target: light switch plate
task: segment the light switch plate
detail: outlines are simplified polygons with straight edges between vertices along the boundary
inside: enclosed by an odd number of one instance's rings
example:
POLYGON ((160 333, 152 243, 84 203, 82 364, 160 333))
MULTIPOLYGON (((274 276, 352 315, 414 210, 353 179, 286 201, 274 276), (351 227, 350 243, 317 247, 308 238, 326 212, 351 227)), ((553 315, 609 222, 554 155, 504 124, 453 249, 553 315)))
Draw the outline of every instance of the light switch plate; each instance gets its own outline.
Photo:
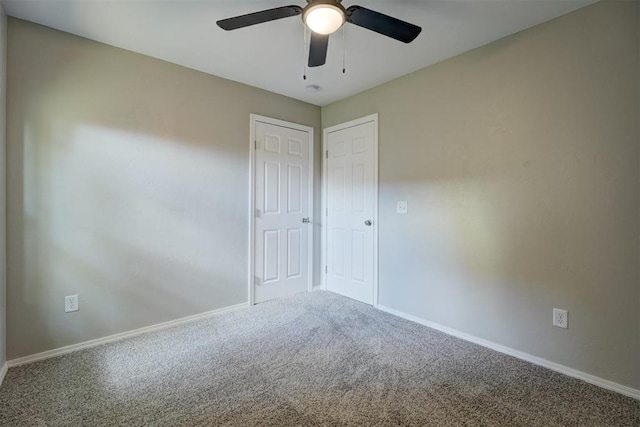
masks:
POLYGON ((398 201, 397 204, 397 213, 402 214, 407 214, 408 212, 408 208, 407 201, 398 201))

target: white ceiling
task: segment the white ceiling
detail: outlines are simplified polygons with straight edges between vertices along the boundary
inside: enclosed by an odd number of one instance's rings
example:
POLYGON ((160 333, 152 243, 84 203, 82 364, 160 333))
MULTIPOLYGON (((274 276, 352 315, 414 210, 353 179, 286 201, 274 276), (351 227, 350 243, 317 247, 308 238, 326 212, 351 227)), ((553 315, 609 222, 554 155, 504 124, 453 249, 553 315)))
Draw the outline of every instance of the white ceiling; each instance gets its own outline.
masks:
POLYGON ((217 27, 215 23, 219 19, 290 4, 306 5, 305 0, 3 0, 7 13, 12 16, 31 21, 84 37, 285 95, 321 106, 352 95, 390 80, 480 46, 595 2, 588 0, 343 0, 346 7, 357 4, 421 26, 423 31, 414 42, 408 45, 350 24, 346 25, 346 74, 342 74, 342 35, 340 31, 330 37, 327 65, 307 70, 307 81, 302 79, 305 58, 303 54, 303 25, 299 16, 284 19, 228 32, 217 27), (317 84, 322 89, 316 94, 307 93, 305 85, 317 84))

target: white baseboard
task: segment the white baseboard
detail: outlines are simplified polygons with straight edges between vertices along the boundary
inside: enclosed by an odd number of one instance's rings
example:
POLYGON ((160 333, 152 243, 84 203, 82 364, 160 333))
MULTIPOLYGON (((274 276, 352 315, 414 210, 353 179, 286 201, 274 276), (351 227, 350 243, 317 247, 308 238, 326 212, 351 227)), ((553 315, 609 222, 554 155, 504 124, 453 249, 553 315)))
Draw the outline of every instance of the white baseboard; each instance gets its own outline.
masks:
POLYGON ((546 368, 584 381, 621 394, 640 400, 640 390, 619 384, 563 365, 523 352, 453 329, 382 305, 377 305, 378 309, 397 316, 423 325, 450 335, 491 349, 546 368))
POLYGON ((2 384, 8 369, 8 362, 5 362, 0 370, 0 387, 2 384))
POLYGON ((5 364, 4 371, 5 373, 7 368, 27 364, 92 347, 103 344, 121 340, 156 331, 162 330, 214 316, 248 307, 248 302, 236 305, 222 308, 178 319, 157 324, 137 329, 79 343, 39 353, 10 360, 5 364))

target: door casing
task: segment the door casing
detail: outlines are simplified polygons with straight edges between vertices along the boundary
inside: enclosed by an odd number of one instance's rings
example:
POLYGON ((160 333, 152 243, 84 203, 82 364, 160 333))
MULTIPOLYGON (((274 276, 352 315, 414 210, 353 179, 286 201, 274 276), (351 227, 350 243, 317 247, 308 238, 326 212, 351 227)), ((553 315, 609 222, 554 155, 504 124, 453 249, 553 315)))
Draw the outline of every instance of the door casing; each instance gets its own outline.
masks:
POLYGON ((379 233, 378 220, 379 216, 378 211, 378 112, 370 115, 323 129, 322 152, 322 177, 321 214, 322 218, 321 225, 321 289, 327 290, 327 262, 328 258, 326 217, 327 213, 328 169, 327 153, 328 145, 328 135, 329 133, 372 122, 374 123, 373 147, 373 206, 373 223, 374 227, 373 234, 373 294, 373 306, 378 307, 378 231, 379 233))
POLYGON ((308 132, 309 136, 309 175, 308 184, 309 204, 308 209, 310 220, 310 228, 308 234, 308 291, 311 291, 313 287, 313 259, 314 255, 313 246, 313 226, 314 222, 313 197, 313 170, 314 136, 312 127, 306 126, 255 114, 250 114, 250 142, 249 146, 250 154, 250 177, 249 212, 249 244, 248 287, 249 305, 255 305, 255 224, 256 214, 255 201, 256 137, 255 130, 257 122, 308 132))

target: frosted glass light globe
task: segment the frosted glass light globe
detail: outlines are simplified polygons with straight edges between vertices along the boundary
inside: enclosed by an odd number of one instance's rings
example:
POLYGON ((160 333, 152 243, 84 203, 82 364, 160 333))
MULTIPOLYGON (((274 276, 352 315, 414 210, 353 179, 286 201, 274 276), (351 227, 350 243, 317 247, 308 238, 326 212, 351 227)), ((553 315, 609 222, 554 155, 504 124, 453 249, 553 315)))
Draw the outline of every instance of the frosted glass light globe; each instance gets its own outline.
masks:
POLYGON ((345 23, 345 16, 343 10, 334 5, 328 4, 320 4, 310 7, 304 14, 303 19, 306 25, 315 33, 325 35, 330 34, 338 30, 345 23))

